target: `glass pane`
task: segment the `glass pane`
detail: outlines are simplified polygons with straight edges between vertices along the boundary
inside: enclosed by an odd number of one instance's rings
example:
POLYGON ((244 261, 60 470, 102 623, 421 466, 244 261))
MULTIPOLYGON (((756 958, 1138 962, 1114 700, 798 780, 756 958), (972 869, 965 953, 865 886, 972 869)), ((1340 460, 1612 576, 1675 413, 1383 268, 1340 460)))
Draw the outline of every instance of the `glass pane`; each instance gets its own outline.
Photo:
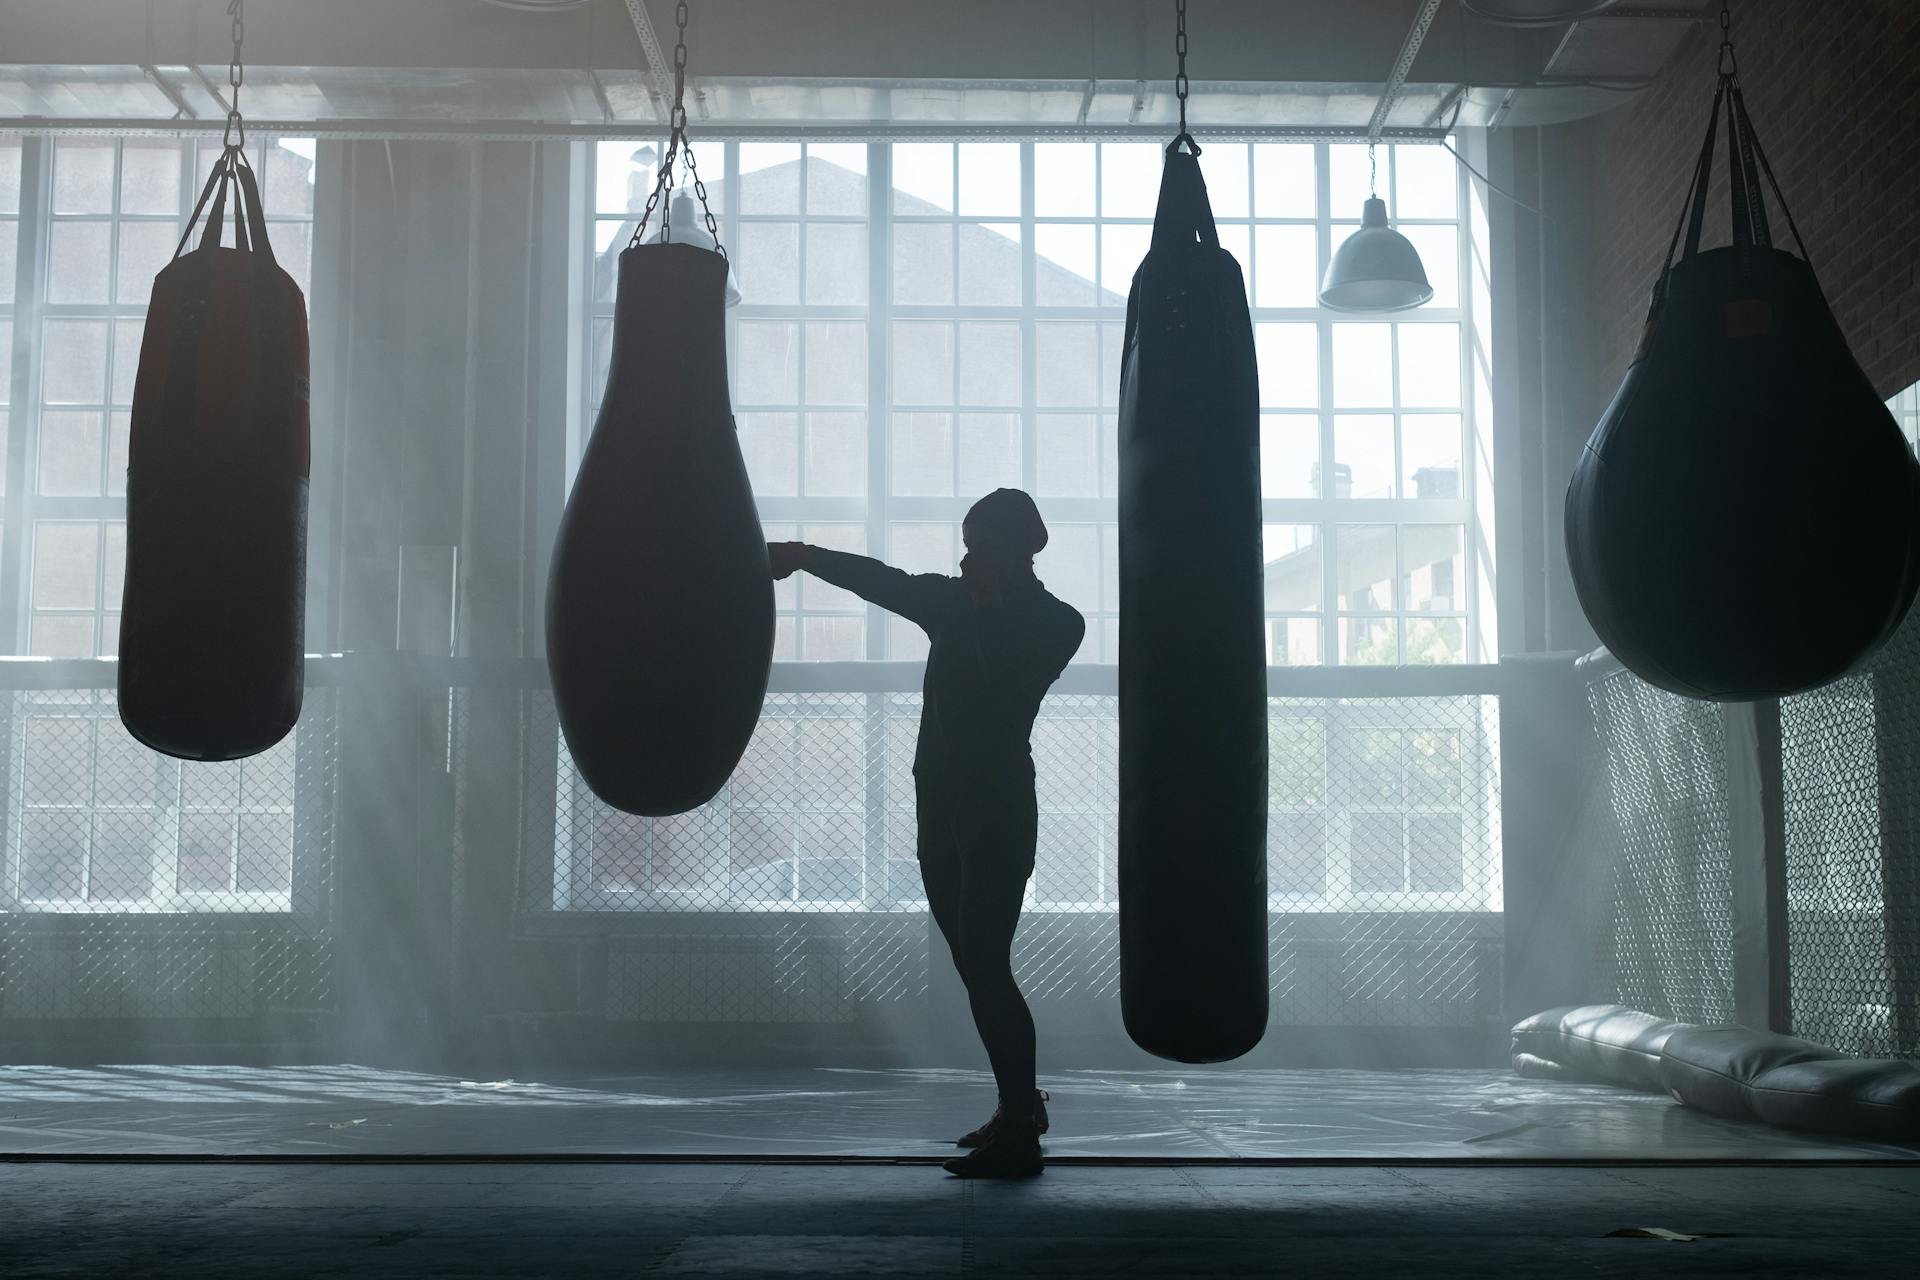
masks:
POLYGON ((1463 526, 1456 524, 1414 524, 1401 527, 1402 607, 1409 611, 1450 613, 1466 611, 1466 582, 1463 526))
POLYGON ((959 146, 959 213, 966 216, 1017 217, 1021 211, 1020 147, 1018 143, 966 143, 959 146))
POLYGON ((19 886, 20 897, 32 901, 75 900, 84 894, 89 822, 87 813, 57 812, 26 813, 22 821, 19 886))
POLYGON ((1124 363, 1124 323, 1106 322, 1101 325, 1101 367, 1100 380, 1101 402, 1104 406, 1117 408, 1119 387, 1124 363))
POLYGON ((1465 619, 1458 617, 1414 617, 1404 620, 1407 652, 1402 660, 1409 664, 1447 664, 1468 662, 1465 632, 1465 619))
POLYGON ((292 806, 294 799, 295 771, 295 735, 291 735, 266 751, 241 761, 244 802, 251 808, 274 806, 292 806))
POLYGON ((595 318, 593 322, 593 366, 591 391, 591 401, 597 406, 603 397, 609 374, 611 349, 612 322, 610 318, 595 318))
POLYGON ((100 494, 102 485, 103 415, 95 411, 49 411, 43 413, 37 473, 37 491, 44 496, 91 496, 100 494))
POLYGON ((1035 212, 1037 217, 1092 217, 1095 213, 1095 145, 1090 143, 1036 143, 1035 148, 1035 212))
POLYGON ((81 320, 48 320, 46 327, 43 396, 46 403, 101 403, 106 394, 108 324, 103 321, 81 320))
POLYGON ((632 140, 601 141, 596 146, 594 159, 596 212, 603 214, 639 213, 655 181, 656 149, 651 143, 637 145, 632 140))
POLYGON ((811 322, 806 327, 806 403, 818 405, 864 405, 867 400, 867 353, 866 326, 862 321, 845 322, 811 322))
POLYGON ((1101 145, 1101 216, 1108 218, 1151 218, 1155 213, 1163 163, 1161 146, 1156 143, 1106 143, 1101 145))
POLYGON ((1313 218, 1316 214, 1316 170, 1314 148, 1311 144, 1263 144, 1255 144, 1253 160, 1255 215, 1264 218, 1313 218))
POLYGON ((859 617, 809 617, 800 619, 800 661, 859 661, 865 657, 865 620, 859 617))
POLYGON ((16 219, 0 217, 0 299, 5 299, 5 305, 11 305, 15 295, 17 271, 17 247, 18 223, 16 219))
POLYGON ((795 403, 798 396, 798 326, 792 322, 740 320, 737 327, 739 356, 736 368, 739 401, 744 404, 785 405, 795 403))
POLYGON ((1396 556, 1396 527, 1385 524, 1342 524, 1337 531, 1337 581, 1338 607, 1345 612, 1390 611, 1395 608, 1396 556))
MULTIPOLYGON (((800 608, 807 611, 864 612, 865 604, 857 595, 808 575, 797 575, 800 579, 800 608)), ((801 540, 824 548, 863 555, 866 550, 865 527, 858 523, 815 523, 804 524, 801 529, 801 540)), ((803 636, 802 649, 804 654, 805 645, 803 636)))
MULTIPOLYGON (((125 497, 126 479, 129 457, 130 413, 123 410, 113 412, 110 416, 110 432, 107 483, 108 495, 114 497, 125 497)), ((4 414, 0 414, 0 425, 3 425, 4 414)))
POLYGON ((865 414, 855 413, 814 413, 808 415, 806 446, 806 491, 811 496, 834 496, 857 497, 865 494, 867 470, 867 439, 865 414))
POLYGON ((1310 323, 1294 324, 1261 323, 1255 325, 1256 356, 1258 365, 1260 397, 1262 408, 1316 408, 1319 400, 1318 339, 1317 327, 1310 323))
POLYGON ((1433 298, 1425 305, 1433 307, 1454 307, 1459 305, 1457 235, 1455 228, 1448 226, 1409 224, 1398 228, 1415 248, 1434 292, 1433 298))
POLYGON ((1044 407, 1089 407, 1097 404, 1096 328, 1090 323, 1041 323, 1036 325, 1036 365, 1037 403, 1044 407))
POLYGON ((1210 205, 1216 218, 1247 218, 1250 212, 1248 144, 1213 142, 1206 145, 1200 157, 1200 166, 1206 186, 1210 205))
POLYGON ((963 413, 958 417, 958 466, 955 488, 960 495, 971 497, 1001 487, 1016 487, 1020 484, 1021 456, 1020 416, 1012 413, 963 413))
POLYGON ((11 399, 12 359, 12 349, 14 329, 13 321, 9 318, 0 317, 0 354, 0 385, 0 405, 9 404, 11 399))
POLYGON ((1323 556, 1317 526, 1309 524, 1268 524, 1263 527, 1263 547, 1266 609, 1270 612, 1311 613, 1321 611, 1323 594, 1323 556))
POLYGON ((794 222, 742 222, 737 233, 741 266, 738 274, 744 303, 757 305, 790 305, 799 302, 798 226, 794 222))
POLYGON ((1023 358, 1020 325, 1012 322, 962 322, 958 327, 959 398, 961 403, 972 406, 1017 406, 1021 403, 1023 358))
POLYGON ((1052 594, 1085 613, 1097 612, 1101 579, 1099 526, 1092 524, 1055 524, 1050 527, 1050 538, 1047 546, 1036 559, 1036 571, 1052 594))
POLYGON ((282 217, 300 215, 312 217, 316 150, 316 140, 311 138, 281 138, 274 141, 268 155, 263 198, 272 213, 282 217))
POLYGON ((53 211, 58 214, 81 213, 108 213, 112 211, 114 165, 114 143, 107 139, 55 139, 54 148, 53 211))
POLYGON ((1320 465, 1320 421, 1316 416, 1293 414, 1263 414, 1261 420, 1262 499, 1311 498, 1317 496, 1320 465))
POLYGON ((1397 624, 1393 618, 1373 617, 1342 617, 1339 621, 1340 662, 1349 665, 1396 665, 1399 661, 1396 636, 1397 624))
POLYGON ((1393 371, 1391 326, 1387 324, 1360 324, 1338 323, 1332 325, 1334 404, 1341 407, 1391 407, 1393 403, 1393 371))
POLYGON ((898 522, 890 525, 888 558, 889 562, 909 573, 919 574, 928 573, 951 575, 957 572, 958 548, 958 526, 952 523, 898 522))
POLYGON ((182 893, 227 891, 231 885, 235 820, 230 814, 190 813, 181 816, 177 846, 176 869, 176 887, 182 893))
POLYGON ((953 300, 953 225, 949 223, 899 223, 893 227, 893 296, 895 302, 907 305, 950 305, 953 300))
MULTIPOLYGON (((145 306, 150 295, 153 279, 171 259, 177 244, 177 234, 171 223, 137 222, 122 224, 116 278, 115 301, 122 305, 145 306)), ((288 245, 278 243, 275 250, 284 250, 288 245)))
POLYGON ((764 496, 795 496, 798 492, 798 416, 792 413, 766 412, 744 412, 737 415, 738 438, 754 493, 764 496))
POLYGON ((57 304, 105 304, 109 299, 108 289, 110 275, 109 224, 104 222, 55 222, 49 232, 47 297, 49 302, 57 304))
POLYGON ((1270 618, 1267 631, 1267 660, 1269 665, 1288 666, 1305 666, 1320 665, 1323 661, 1321 650, 1321 622, 1315 618, 1270 618))
POLYGON ((895 413, 892 420, 891 459, 891 491, 898 496, 953 496, 953 462, 952 415, 944 413, 895 413))
POLYGON ((113 351, 112 404, 130 406, 137 378, 139 354, 143 338, 144 318, 137 317, 115 321, 113 327, 113 351))
POLYGON ((1394 449, 1393 417, 1389 414, 1373 415, 1340 415, 1335 418, 1335 459, 1331 496, 1338 498, 1389 499, 1396 496, 1394 491, 1396 472, 1394 449))
POLYGON ((171 781, 174 762, 149 750, 130 737, 117 723, 102 722, 97 733, 94 805, 98 807, 146 807, 154 803, 160 782, 171 781))
POLYGON ((894 324, 892 332, 893 403, 907 405, 948 405, 954 402, 954 335, 952 325, 944 322, 900 322, 894 324))
POLYGON ((1107 415, 1101 423, 1101 458, 1102 496, 1118 497, 1118 430, 1117 415, 1107 415))
POLYGON ((1460 327, 1456 324, 1398 325, 1400 369, 1400 403, 1409 407, 1456 408, 1460 403, 1460 327))
POLYGON ((25 740, 24 797, 29 806, 51 805, 82 806, 90 803, 92 728, 91 719, 75 716, 32 716, 28 721, 25 740))
POLYGON ((1395 216, 1402 218, 1457 218, 1457 161, 1450 152, 1439 146, 1396 145, 1393 149, 1395 187, 1396 191, 1395 216))
POLYGON ((1462 422, 1458 414, 1408 414, 1401 417, 1403 468, 1403 492, 1406 497, 1428 499, 1456 499, 1463 496, 1462 471, 1462 422))
POLYGON ((1255 231, 1254 278, 1254 305, 1260 307, 1313 307, 1316 303, 1318 279, 1317 232, 1313 226, 1281 225, 1261 225, 1255 231))
POLYGON ((807 212, 814 216, 865 216, 868 211, 867 178, 867 146, 859 143, 809 144, 807 151, 807 212))
MULTIPOLYGON (((1364 203, 1372 189, 1367 146, 1360 144, 1333 144, 1329 148, 1330 215, 1337 218, 1359 218, 1364 203)), ((1378 189, 1383 200, 1388 196, 1388 167, 1387 148, 1382 147, 1378 154, 1378 189)))
POLYGON ((893 209, 897 214, 922 215, 953 211, 953 149, 950 143, 894 143, 891 156, 893 195, 893 209))
POLYGON ((95 619, 91 614, 81 615, 37 614, 33 617, 30 628, 30 650, 33 657, 95 657, 95 619))
POLYGON ((97 605, 99 526, 95 521, 35 521, 35 538, 33 552, 33 607, 37 609, 94 609, 97 605))
POLYGON ((1134 275, 1146 253, 1151 241, 1151 226, 1137 224, 1104 225, 1100 232, 1102 305, 1123 305, 1130 290, 1134 275))
POLYGON ((964 306, 1018 306, 1021 300, 1023 275, 1021 227, 1017 224, 983 223, 960 225, 959 230, 959 303, 964 306))
POLYGON ((121 181, 121 212, 128 214, 178 214, 181 206, 181 144, 173 139, 129 138, 123 143, 121 181))
POLYGON ((1041 306, 1089 306, 1094 304, 1096 267, 1095 230, 1093 224, 1042 224, 1035 228, 1036 262, 1036 303, 1041 306))
POLYGON ((794 214, 799 212, 801 153, 800 144, 743 142, 739 146, 740 182, 740 213, 745 214, 794 214))
POLYGON ((0 136, 0 212, 12 213, 18 210, 22 159, 22 144, 18 137, 0 136))
POLYGON ((867 304, 868 275, 867 229, 863 223, 810 223, 807 228, 806 302, 816 305, 863 306, 867 304))
POLYGON ((1095 433, 1095 418, 1089 414, 1039 414, 1036 419, 1036 492, 1042 497, 1094 497, 1099 495, 1099 458, 1095 433))

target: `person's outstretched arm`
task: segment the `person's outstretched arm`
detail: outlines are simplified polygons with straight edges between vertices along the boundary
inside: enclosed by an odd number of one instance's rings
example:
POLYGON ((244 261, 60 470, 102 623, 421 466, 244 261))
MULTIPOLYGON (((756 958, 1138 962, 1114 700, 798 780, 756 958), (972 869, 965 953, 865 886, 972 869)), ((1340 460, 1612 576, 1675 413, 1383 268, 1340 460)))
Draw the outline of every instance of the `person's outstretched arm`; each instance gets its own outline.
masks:
POLYGON ((770 561, 775 579, 782 579, 801 569, 929 630, 950 599, 958 582, 951 577, 935 574, 912 575, 878 560, 798 542, 768 543, 770 561))

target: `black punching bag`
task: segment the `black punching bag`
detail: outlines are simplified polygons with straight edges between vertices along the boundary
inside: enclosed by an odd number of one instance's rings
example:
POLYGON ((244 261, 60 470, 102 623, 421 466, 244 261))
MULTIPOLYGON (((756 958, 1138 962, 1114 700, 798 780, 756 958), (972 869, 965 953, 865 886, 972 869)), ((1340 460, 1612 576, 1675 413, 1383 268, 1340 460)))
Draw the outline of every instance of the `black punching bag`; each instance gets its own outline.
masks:
POLYGON ((1183 1062, 1216 1062, 1247 1053, 1265 1033, 1268 1005, 1266 856, 1267 726, 1257 374, 1251 324, 1240 267, 1219 243, 1196 153, 1180 150, 1184 135, 1167 152, 1150 250, 1134 276, 1128 304, 1119 410, 1120 753, 1119 886, 1123 1018, 1131 1039, 1152 1054, 1183 1062))
POLYGON ((774 599, 765 541, 736 434, 729 400, 724 323, 728 262, 714 251, 680 243, 632 246, 621 254, 611 364, 603 401, 562 518, 551 564, 546 604, 547 654, 558 715, 572 758, 596 796, 619 809, 649 817, 682 813, 708 802, 728 780, 754 731, 766 690, 773 645, 774 599))
POLYGON ((1758 175, 1766 166, 1737 86, 1722 78, 1684 212, 1685 252, 1675 264, 1676 230, 1637 357, 1586 446, 1566 494, 1565 529, 1570 567, 1582 606, 1602 642, 1631 670, 1650 683, 1689 697, 1728 701, 1778 697, 1823 685, 1859 667, 1890 637, 1909 609, 1918 582, 1914 523, 1920 472, 1893 418, 1855 362, 1805 259, 1773 248, 1758 175), (1728 121, 1734 244, 1703 252, 1698 247, 1721 107, 1728 121))
POLYGON ((226 760, 252 755, 275 745, 293 726, 302 707, 306 528, 309 455, 309 353, 305 303, 297 284, 273 259, 254 175, 239 147, 229 147, 217 161, 179 247, 184 249, 203 211, 208 219, 197 249, 176 255, 154 280, 132 401, 127 484, 127 547, 118 652, 118 709, 134 738, 156 751, 189 760, 226 760), (233 202, 235 246, 218 244, 229 199, 233 202))

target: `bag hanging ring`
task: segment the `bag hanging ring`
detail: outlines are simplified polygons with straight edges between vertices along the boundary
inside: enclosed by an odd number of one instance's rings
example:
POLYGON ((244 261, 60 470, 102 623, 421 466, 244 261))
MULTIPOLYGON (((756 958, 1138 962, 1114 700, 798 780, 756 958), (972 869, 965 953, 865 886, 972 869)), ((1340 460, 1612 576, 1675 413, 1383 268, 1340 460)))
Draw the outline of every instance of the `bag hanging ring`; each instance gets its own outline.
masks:
POLYGON ((1175 47, 1177 58, 1177 72, 1175 80, 1175 91, 1179 112, 1179 131, 1167 149, 1169 155, 1174 154, 1184 141, 1190 155, 1198 157, 1203 149, 1188 131, 1186 109, 1190 86, 1186 68, 1188 41, 1186 29, 1187 0, 1176 0, 1176 15, 1177 23, 1175 47))

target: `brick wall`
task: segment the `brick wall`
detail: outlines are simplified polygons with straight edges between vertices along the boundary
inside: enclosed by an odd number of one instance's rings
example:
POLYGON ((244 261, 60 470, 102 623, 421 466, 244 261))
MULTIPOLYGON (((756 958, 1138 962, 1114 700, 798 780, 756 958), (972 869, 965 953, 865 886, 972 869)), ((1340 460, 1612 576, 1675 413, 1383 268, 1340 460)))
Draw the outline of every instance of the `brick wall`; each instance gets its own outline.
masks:
MULTIPOLYGON (((1863 368, 1887 398, 1920 379, 1920 4, 1915 0, 1733 0, 1733 29, 1746 103, 1833 310, 1863 368)), ((1610 392, 1629 363, 1641 333, 1650 291, 1677 219, 1711 104, 1720 31, 1710 13, 1677 49, 1655 83, 1614 120, 1598 153, 1589 321, 1594 381, 1610 392)), ((1703 243, 1710 247, 1730 241, 1723 126, 1703 243)), ((1769 205, 1776 242, 1791 242, 1785 223, 1769 205)))

